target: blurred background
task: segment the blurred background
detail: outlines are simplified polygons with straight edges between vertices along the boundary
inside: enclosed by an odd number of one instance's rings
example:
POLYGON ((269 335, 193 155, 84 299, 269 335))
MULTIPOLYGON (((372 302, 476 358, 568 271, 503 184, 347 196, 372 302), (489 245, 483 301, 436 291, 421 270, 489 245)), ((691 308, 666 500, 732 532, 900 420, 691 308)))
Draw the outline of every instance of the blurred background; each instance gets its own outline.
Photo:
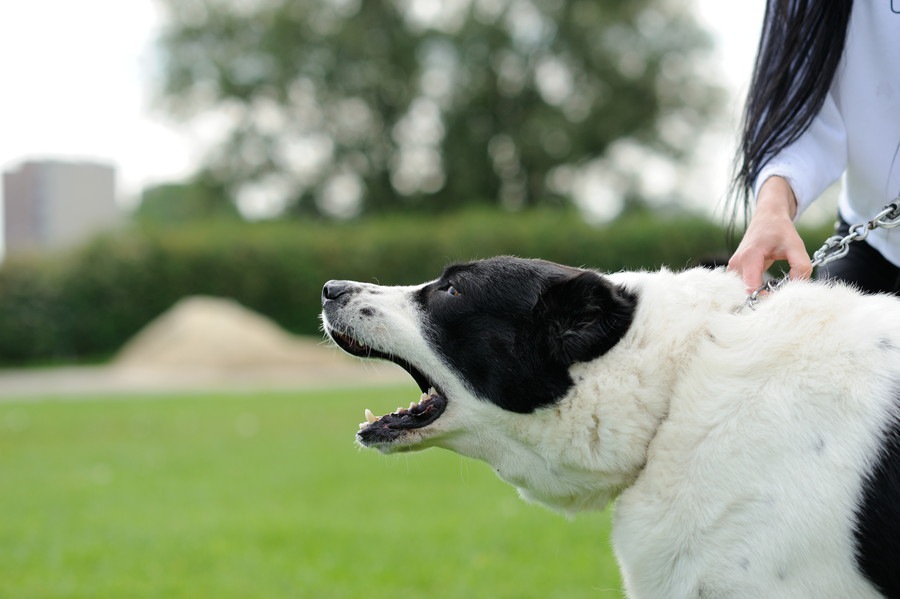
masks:
MULTIPOLYGON (((182 299, 198 295, 229 298, 294 334, 318 336, 318 291, 325 280, 342 277, 405 284, 431 278, 445 263, 506 252, 604 269, 676 267, 727 252, 723 206, 743 95, 751 70, 763 7, 756 3, 725 4, 708 0, 577 1, 563 0, 398 0, 368 4, 359 0, 212 0, 40 1, 0 6, 0 69, 7 84, 0 110, 3 264, 0 268, 0 367, 53 363, 103 363, 116 355, 127 341, 182 299)), ((815 225, 831 214, 826 207, 808 217, 815 225)))
MULTIPOLYGON (((6 170, 29 158, 91 159, 116 166, 121 207, 135 209, 147 187, 196 179, 202 172, 229 191, 241 214, 254 219, 304 211, 344 216, 375 211, 399 201, 434 204, 497 201, 512 209, 572 196, 573 180, 589 165, 600 171, 620 170, 640 157, 682 158, 716 128, 725 135, 702 159, 716 161, 710 184, 683 190, 688 177, 662 171, 642 194, 661 197, 677 190, 696 208, 709 210, 721 194, 736 109, 750 70, 762 9, 756 2, 725 5, 710 0, 624 3, 414 0, 363 5, 360 1, 310 2, 189 2, 88 0, 76 6, 55 0, 40 0, 0 8, 4 72, 9 91, 3 101, 1 162, 6 170), (524 184, 503 169, 504 149, 512 143, 518 166, 528 169, 524 184), (451 155, 462 143, 481 148, 468 159, 451 155)), ((613 206, 595 209, 608 219, 616 213, 613 206)), ((587 206, 603 202, 580 197, 587 206)))
MULTIPOLYGON (((603 514, 577 530, 522 502, 479 467, 448 455, 394 462, 355 452, 351 438, 364 407, 406 405, 411 387, 399 370, 346 360, 322 343, 318 319, 320 286, 331 278, 410 284, 432 279, 446 263, 507 253, 602 269, 681 267, 729 256, 724 206, 741 105, 751 72, 764 3, 705 0, 210 0, 33 0, 0 4, 0 168, 2 172, 0 298, 0 596, 21 597, 120 596, 341 596, 442 597, 502 597, 620 596, 603 514), (407 561, 423 550, 440 556, 425 573, 399 575, 388 560, 407 561), (432 506, 410 531, 400 505, 432 506), (419 544, 365 542, 366 534, 393 539, 399 529, 419 544)), ((830 226, 834 204, 820 202, 800 223, 816 247, 830 226)))

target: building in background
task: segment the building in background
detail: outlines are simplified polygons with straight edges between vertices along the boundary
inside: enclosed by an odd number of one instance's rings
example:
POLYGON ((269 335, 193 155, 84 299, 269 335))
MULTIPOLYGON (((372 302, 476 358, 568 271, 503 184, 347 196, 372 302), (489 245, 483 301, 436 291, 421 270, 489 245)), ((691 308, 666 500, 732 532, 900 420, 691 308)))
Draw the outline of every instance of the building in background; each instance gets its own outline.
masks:
POLYGON ((116 201, 115 169, 112 165, 84 162, 40 161, 26 161, 13 170, 4 173, 3 181, 4 201, 4 226, 6 257, 21 253, 56 250, 77 245, 98 233, 116 227, 122 220, 121 211, 116 201))

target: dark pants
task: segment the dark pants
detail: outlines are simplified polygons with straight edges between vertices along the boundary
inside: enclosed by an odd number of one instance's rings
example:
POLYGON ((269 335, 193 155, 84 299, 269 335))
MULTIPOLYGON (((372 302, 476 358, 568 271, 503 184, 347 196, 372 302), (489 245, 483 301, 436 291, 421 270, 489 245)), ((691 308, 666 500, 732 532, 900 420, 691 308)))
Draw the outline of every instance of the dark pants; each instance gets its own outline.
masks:
MULTIPOLYGON (((871 293, 885 292, 900 295, 900 269, 885 258, 865 241, 855 241, 849 245, 849 252, 845 257, 834 261, 818 269, 816 273, 816 279, 836 279, 850 283, 863 291, 871 293)), ((850 225, 840 216, 836 229, 836 234, 842 237, 848 235, 850 225)))

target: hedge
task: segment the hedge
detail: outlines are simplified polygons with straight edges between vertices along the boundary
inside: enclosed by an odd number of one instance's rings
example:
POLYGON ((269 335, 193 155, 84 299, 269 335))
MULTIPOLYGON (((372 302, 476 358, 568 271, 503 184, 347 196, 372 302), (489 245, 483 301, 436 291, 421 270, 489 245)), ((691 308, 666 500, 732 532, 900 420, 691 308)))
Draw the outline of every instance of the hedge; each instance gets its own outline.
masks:
POLYGON ((511 214, 480 210, 438 217, 397 216, 346 224, 283 222, 250 224, 224 223, 163 230, 134 228, 99 240, 68 254, 10 260, 0 268, 0 365, 91 359, 110 355, 141 328, 186 295, 202 294, 232 297, 244 305, 270 317, 295 334, 319 335, 320 290, 327 279, 350 279, 392 284, 409 284, 435 278, 446 263, 505 254, 540 258, 609 271, 666 266, 678 269, 713 255, 725 255, 725 234, 720 227, 702 218, 642 215, 622 219, 601 227, 592 227, 567 211, 540 211, 511 214))

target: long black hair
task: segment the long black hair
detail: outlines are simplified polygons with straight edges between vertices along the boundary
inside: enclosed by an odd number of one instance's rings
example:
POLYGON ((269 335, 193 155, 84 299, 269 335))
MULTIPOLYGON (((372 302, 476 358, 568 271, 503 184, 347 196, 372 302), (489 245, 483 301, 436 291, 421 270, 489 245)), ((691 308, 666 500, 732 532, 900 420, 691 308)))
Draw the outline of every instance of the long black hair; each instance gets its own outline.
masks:
POLYGON ((741 125, 742 132, 735 160, 730 199, 732 210, 731 223, 733 228, 740 213, 747 220, 750 210, 754 182, 767 161, 803 134, 824 103, 843 52, 853 0, 768 0, 754 70, 741 125))

